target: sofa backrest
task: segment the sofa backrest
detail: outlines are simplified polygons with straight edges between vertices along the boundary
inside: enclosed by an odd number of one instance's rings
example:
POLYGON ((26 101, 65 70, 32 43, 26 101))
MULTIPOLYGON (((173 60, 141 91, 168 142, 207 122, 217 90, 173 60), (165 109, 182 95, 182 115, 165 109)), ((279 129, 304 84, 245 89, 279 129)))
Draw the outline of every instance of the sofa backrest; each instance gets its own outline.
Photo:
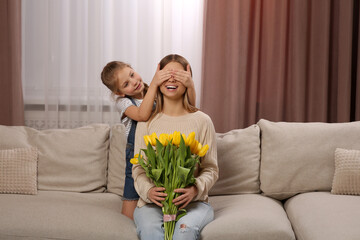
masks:
POLYGON ((21 126, 8 126, 0 125, 0 150, 12 149, 17 148, 27 148, 32 146, 30 142, 30 138, 33 133, 37 132, 38 131, 34 129, 29 127, 21 126))
POLYGON ((125 178, 126 156, 126 143, 127 145, 126 129, 123 124, 118 124, 111 127, 111 132, 109 153, 108 170, 108 174, 107 191, 113 193, 117 194, 121 196, 123 195, 124 184, 125 178))
MULTIPOLYGON (((228 133, 217 134, 217 138, 219 173, 219 179, 211 189, 208 195, 223 195, 247 193, 260 193, 259 175, 260 157, 260 130, 257 125, 253 125, 245 129, 238 129, 227 132, 228 133)), ((109 154, 107 191, 122 196, 124 187, 125 173, 125 153, 127 138, 126 140, 125 127, 122 123, 111 127, 111 132, 109 154)))
POLYGON ((4 149, 34 147, 38 148, 38 179, 37 186, 39 190, 71 191, 72 192, 101 192, 105 191, 107 179, 107 165, 110 127, 106 124, 93 124, 88 126, 72 129, 52 129, 39 131, 28 127, 4 126, 0 126, 0 149, 4 149))
POLYGON ((259 193, 260 191, 259 175, 260 159, 260 130, 257 125, 253 125, 244 129, 237 129, 224 133, 217 133, 217 142, 219 174, 219 179, 211 189, 208 195, 223 195, 249 193, 259 193))
MULTIPOLYGON (((221 195, 263 192, 267 196, 280 200, 288 198, 299 193, 313 191, 330 191, 334 172, 334 154, 336 148, 355 149, 360 150, 360 122, 340 123, 303 123, 273 122, 262 119, 256 124, 244 129, 235 129, 226 133, 217 134, 219 178, 208 195, 221 195)), ((124 125, 120 124, 115 125, 110 128, 108 124, 93 124, 84 127, 72 129, 53 129, 40 131, 27 127, 18 127, 0 126, 0 150, 6 149, 35 147, 39 150, 38 169, 38 190, 49 190, 83 192, 102 192, 106 190, 122 196, 125 174, 125 159, 126 137, 124 125)))
POLYGON ((260 187, 265 195, 281 200, 285 199, 300 193, 314 191, 330 191, 331 189, 334 172, 334 156, 336 148, 355 149, 360 150, 360 122, 340 123, 303 123, 273 122, 261 119, 258 123, 261 130, 261 148, 260 187))

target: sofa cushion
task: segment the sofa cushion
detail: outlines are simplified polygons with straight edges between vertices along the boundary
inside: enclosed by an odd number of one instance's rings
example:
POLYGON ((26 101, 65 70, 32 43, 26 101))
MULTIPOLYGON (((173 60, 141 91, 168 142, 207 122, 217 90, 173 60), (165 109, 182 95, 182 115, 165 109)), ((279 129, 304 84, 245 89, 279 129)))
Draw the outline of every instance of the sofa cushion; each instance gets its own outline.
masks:
POLYGON ((0 125, 0 150, 2 149, 23 148, 30 147, 32 146, 30 142, 31 134, 37 132, 35 129, 23 126, 8 126, 0 125))
POLYGON ((124 187, 125 176, 126 158, 126 145, 127 141, 125 125, 121 124, 116 125, 112 126, 111 130, 110 147, 109 153, 108 172, 108 179, 107 188, 108 192, 114 193, 122 196, 124 187))
POLYGON ((37 195, 15 195, 5 194, 0 196, 0 210, 1 214, 0 221, 0 239, 55 239, 100 240, 110 240, 117 239, 132 240, 137 239, 135 227, 133 221, 121 214, 121 210, 122 202, 119 196, 109 193, 82 193, 68 192, 46 191, 39 191, 37 195))
POLYGON ((259 184, 260 146, 260 131, 258 125, 253 125, 244 129, 238 129, 227 132, 228 133, 217 134, 217 142, 219 174, 219 178, 209 193, 209 195, 221 195, 247 193, 259 193, 260 191, 259 184))
POLYGON ((39 151, 38 170, 38 190, 45 190, 67 191, 80 192, 104 192, 106 184, 106 175, 110 127, 106 124, 95 124, 73 129, 53 129, 38 131, 34 133, 31 141, 33 145, 37 147, 39 151))
POLYGON ((279 199, 285 199, 302 192, 319 191, 330 191, 334 174, 334 153, 336 148, 356 149, 360 150, 360 122, 342 123, 296 123, 272 122, 265 120, 260 120, 258 124, 261 130, 261 165, 260 174, 261 190, 267 195, 279 199))
POLYGON ((0 193, 27 194, 37 194, 37 163, 38 153, 36 148, 31 147, 29 148, 17 148, 4 150, 0 150, 0 193))
POLYGON ((209 198, 210 202, 214 209, 215 215, 215 219, 204 228, 201 233, 201 239, 206 240, 216 240, 220 239, 233 240, 263 239, 272 240, 288 240, 295 239, 295 237, 289 221, 282 205, 279 201, 257 194, 241 194, 243 195, 213 196, 209 198))
POLYGON ((360 215, 360 196, 338 195, 334 195, 329 192, 313 192, 311 193, 304 193, 291 198, 285 203, 285 208, 298 240, 321 240, 360 239, 359 217, 360 215))

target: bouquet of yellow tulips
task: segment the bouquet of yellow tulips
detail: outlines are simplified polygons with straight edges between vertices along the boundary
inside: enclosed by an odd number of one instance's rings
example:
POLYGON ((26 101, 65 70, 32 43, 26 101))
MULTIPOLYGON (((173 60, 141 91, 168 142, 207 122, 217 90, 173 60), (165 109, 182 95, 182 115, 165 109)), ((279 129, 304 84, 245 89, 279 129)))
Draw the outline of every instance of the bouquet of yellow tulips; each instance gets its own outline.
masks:
POLYGON ((199 159, 205 155, 209 148, 208 144, 203 146, 196 140, 194 131, 187 136, 176 131, 172 134, 161 134, 157 137, 156 133, 149 135, 145 135, 144 138, 147 149, 141 149, 139 154, 136 154, 130 162, 133 164, 140 164, 145 171, 147 176, 151 179, 157 187, 164 187, 167 195, 163 204, 162 210, 164 217, 165 240, 171 240, 173 235, 176 221, 186 214, 186 210, 184 209, 179 210, 172 202, 179 194, 174 192, 175 189, 182 188, 195 184, 194 172, 196 168, 196 164, 199 163, 199 159), (141 154, 141 150, 145 153, 147 160, 141 154))

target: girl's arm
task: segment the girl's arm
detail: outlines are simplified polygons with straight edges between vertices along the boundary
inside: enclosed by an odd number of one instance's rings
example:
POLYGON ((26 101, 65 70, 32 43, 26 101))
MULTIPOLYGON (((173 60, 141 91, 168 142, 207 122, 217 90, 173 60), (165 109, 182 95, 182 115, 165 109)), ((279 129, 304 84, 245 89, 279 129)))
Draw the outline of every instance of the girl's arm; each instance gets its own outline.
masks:
POLYGON ((158 87, 163 83, 161 82, 163 82, 171 77, 171 73, 168 71, 159 70, 159 64, 158 67, 151 83, 147 92, 144 97, 143 101, 139 107, 133 105, 127 108, 124 113, 125 115, 133 120, 140 122, 144 122, 148 120, 151 114, 153 108, 155 96, 156 96, 158 87))
POLYGON ((196 94, 195 89, 193 81, 191 86, 187 88, 187 93, 189 101, 191 105, 196 106, 196 94))

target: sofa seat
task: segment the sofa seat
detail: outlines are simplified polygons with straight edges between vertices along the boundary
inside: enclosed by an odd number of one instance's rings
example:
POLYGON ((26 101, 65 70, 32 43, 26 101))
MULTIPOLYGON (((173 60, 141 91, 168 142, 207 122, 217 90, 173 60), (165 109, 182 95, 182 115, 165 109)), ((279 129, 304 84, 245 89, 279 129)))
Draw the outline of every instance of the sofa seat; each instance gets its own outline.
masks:
POLYGON ((298 240, 337 240, 341 239, 352 240, 360 240, 360 222, 359 218, 360 214, 360 196, 340 195, 334 195, 329 192, 311 192, 297 195, 288 200, 285 204, 285 208, 293 227, 298 240))
POLYGON ((290 223, 285 212, 281 202, 264 196, 259 194, 243 194, 239 195, 215 196, 210 197, 210 203, 213 207, 215 212, 215 219, 205 227, 201 233, 202 240, 216 240, 223 239, 230 240, 234 239, 239 240, 257 239, 262 240, 293 240, 295 237, 290 223))
POLYGON ((121 199, 118 195, 110 193, 78 193, 54 191, 38 191, 37 195, 2 194, 0 200, 0 239, 101 239, 137 239, 134 223, 129 219, 121 214, 121 207, 122 203, 121 199))

